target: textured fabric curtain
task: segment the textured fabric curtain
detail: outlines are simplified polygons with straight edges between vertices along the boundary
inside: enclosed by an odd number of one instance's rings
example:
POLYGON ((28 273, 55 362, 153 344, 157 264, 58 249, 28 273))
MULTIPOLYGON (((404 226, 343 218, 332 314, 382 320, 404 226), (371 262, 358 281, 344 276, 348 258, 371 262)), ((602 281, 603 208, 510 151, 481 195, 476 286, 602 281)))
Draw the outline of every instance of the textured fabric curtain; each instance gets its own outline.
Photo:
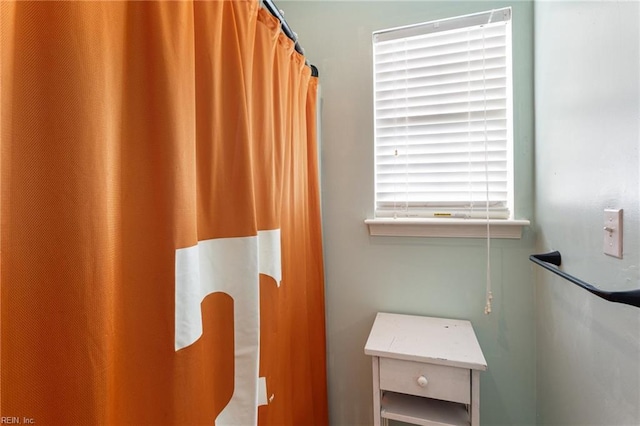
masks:
POLYGON ((42 425, 181 425, 327 424, 324 305, 316 126, 317 82, 289 39, 280 33, 278 21, 252 0, 201 2, 1 2, 1 268, 0 415, 42 425))

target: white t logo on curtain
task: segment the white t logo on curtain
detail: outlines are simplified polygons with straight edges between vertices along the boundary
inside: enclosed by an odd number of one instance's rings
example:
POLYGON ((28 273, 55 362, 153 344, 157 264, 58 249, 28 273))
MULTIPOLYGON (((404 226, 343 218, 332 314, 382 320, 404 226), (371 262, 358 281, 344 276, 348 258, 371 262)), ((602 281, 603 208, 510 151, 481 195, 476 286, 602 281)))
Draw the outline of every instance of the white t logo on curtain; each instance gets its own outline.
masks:
POLYGON ((234 300, 234 334, 235 348, 234 391, 231 399, 215 421, 216 426, 257 424, 257 406, 266 403, 266 387, 263 379, 259 378, 260 312, 259 273, 271 276, 279 286, 281 279, 281 260, 280 229, 257 232, 258 236, 214 239, 199 242, 194 246, 176 250, 175 275, 175 351, 180 350, 194 343, 203 334, 201 303, 207 295, 217 292, 227 293, 234 300))

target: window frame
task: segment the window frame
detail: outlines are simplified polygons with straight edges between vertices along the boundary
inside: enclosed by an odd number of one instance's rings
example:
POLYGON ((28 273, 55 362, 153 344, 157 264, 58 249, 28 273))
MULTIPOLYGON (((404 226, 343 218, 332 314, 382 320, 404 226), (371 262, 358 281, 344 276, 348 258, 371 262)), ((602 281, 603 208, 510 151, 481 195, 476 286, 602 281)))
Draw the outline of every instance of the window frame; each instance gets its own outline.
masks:
MULTIPOLYGON (((382 37, 384 41, 391 39, 398 39, 431 33, 478 26, 488 22, 507 21, 505 43, 508 50, 506 65, 508 93, 506 99, 507 118, 508 122, 506 126, 507 138, 506 144, 507 160, 507 205, 509 213, 507 218, 499 218, 480 217, 476 215, 466 215, 463 219, 459 214, 441 215, 413 217, 409 216, 377 216, 378 200, 377 164, 375 164, 374 203, 375 218, 366 220, 371 235, 423 236, 432 237, 472 237, 485 238, 489 235, 494 238, 521 238, 522 228, 531 224, 527 219, 515 220, 515 185, 514 152, 513 88, 512 13, 511 7, 500 9, 394 28, 373 32, 373 40, 382 37)), ((374 87, 374 120, 376 115, 375 94, 376 78, 374 65, 373 83, 374 87)), ((374 148, 377 154, 378 144, 376 140, 374 148)), ((449 210, 443 207, 443 211, 449 210)))

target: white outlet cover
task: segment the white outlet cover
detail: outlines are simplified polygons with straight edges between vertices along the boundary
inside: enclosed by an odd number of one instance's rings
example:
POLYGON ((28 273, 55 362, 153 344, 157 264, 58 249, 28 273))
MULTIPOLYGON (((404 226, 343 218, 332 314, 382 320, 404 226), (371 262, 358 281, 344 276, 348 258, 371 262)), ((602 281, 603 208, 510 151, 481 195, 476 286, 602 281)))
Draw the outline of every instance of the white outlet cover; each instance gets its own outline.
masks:
POLYGON ((623 209, 604 209, 604 225, 603 229, 604 235, 603 250, 606 255, 612 256, 618 258, 623 258, 623 222, 622 217, 623 209))

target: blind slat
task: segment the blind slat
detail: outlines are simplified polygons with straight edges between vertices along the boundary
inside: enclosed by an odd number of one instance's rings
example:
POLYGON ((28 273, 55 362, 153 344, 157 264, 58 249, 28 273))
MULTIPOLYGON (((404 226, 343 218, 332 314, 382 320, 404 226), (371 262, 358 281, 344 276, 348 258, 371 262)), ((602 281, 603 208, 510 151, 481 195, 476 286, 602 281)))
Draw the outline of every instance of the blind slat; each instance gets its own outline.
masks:
POLYGON ((444 87, 437 87, 432 90, 425 88, 422 90, 410 90, 406 89, 400 90, 380 91, 376 101, 376 109, 380 111, 389 108, 395 108, 404 103, 411 105, 430 104, 436 103, 441 98, 443 102, 449 99, 481 99, 485 93, 491 96, 496 96, 507 97, 507 86, 503 79, 494 79, 485 86, 478 84, 451 84, 444 87))
POLYGON ((375 92, 376 96, 387 96, 392 93, 397 92, 409 93, 411 92, 420 93, 438 90, 446 91, 449 85, 473 84, 475 82, 484 82, 493 79, 506 79, 506 71, 503 66, 498 68, 490 69, 458 72, 454 73, 429 76, 418 76, 408 79, 383 83, 376 81, 376 88, 375 92))
POLYGON ((487 71, 497 69, 493 74, 497 74, 506 67, 504 56, 496 56, 483 59, 478 59, 470 61, 464 61, 448 63, 428 65, 415 65, 414 68, 407 69, 406 72, 396 70, 375 72, 376 76, 377 83, 394 82, 399 83, 414 78, 473 72, 478 71, 486 73, 487 71))
POLYGON ((462 113, 454 114, 447 114, 428 117, 420 121, 414 121, 402 126, 384 125, 377 125, 376 130, 381 137, 390 136, 401 137, 407 135, 411 135, 434 130, 446 131, 448 129, 460 129, 467 126, 468 131, 481 131, 485 129, 490 130, 498 130, 506 128, 504 110, 500 110, 501 115, 494 117, 485 117, 482 112, 474 112, 467 114, 462 113))
POLYGON ((436 56, 431 57, 403 55, 396 54, 394 58, 385 58, 383 62, 376 61, 376 73, 379 75, 391 72, 401 72, 405 74, 409 74, 414 70, 438 66, 460 64, 469 66, 479 61, 501 58, 505 58, 505 44, 499 44, 486 49, 452 51, 436 56))
MULTIPOLYGON (((423 105, 405 105, 394 109, 389 107, 379 111, 376 117, 376 124, 383 127, 387 125, 402 127, 403 125, 412 123, 431 122, 427 117, 439 116, 443 116, 447 114, 455 114, 468 112, 499 111, 506 111, 506 98, 502 97, 488 97, 485 99, 461 101, 454 98, 448 100, 444 100, 440 103, 427 103, 423 105)), ((499 115, 492 115, 493 118, 499 115)))

